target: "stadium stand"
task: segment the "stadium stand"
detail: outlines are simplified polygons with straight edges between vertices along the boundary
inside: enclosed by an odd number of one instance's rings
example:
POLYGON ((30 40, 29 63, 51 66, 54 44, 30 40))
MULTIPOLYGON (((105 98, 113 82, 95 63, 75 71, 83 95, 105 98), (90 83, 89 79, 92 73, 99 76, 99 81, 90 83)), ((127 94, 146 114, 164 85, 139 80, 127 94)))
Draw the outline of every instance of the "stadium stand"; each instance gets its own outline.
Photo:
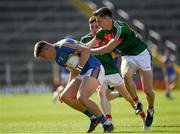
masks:
MULTIPOLYGON (((158 58, 163 53, 164 49, 167 44, 167 40, 171 40, 173 42, 172 44, 176 45, 177 49, 175 53, 176 58, 176 62, 179 66, 180 62, 180 55, 178 52, 180 49, 179 41, 180 41, 179 35, 180 31, 179 27, 180 23, 180 1, 178 0, 165 0, 167 1, 161 0, 117 0, 104 0, 100 1, 96 0, 83 0, 87 3, 93 3, 95 4, 97 8, 104 6, 106 6, 113 10, 115 20, 116 19, 123 20, 129 23, 129 25, 142 35, 143 39, 148 42, 150 42, 156 45, 155 47, 157 48, 157 52, 154 53, 156 57, 158 52, 158 58), (135 20, 141 23, 142 24, 138 24, 142 29, 139 30, 134 24, 135 20)), ((153 65, 154 76, 155 80, 163 80, 163 77, 161 68, 156 64, 153 65)), ((176 69, 178 73, 180 72, 180 68, 176 65, 176 69)), ((160 62, 162 62, 162 58, 159 59, 155 58, 160 62)), ((158 81, 153 83, 161 83, 158 81)), ((159 87, 162 88, 162 86, 159 87)))
POLYGON ((1 42, 0 49, 0 85, 6 84, 8 80, 9 76, 12 79, 8 83, 15 84, 25 83, 31 80, 35 82, 41 82, 41 81, 50 83, 52 79, 52 64, 41 61, 34 61, 33 56, 33 47, 35 42, 42 40, 46 40, 51 42, 55 42, 59 40, 64 37, 73 35, 73 38, 78 39, 83 35, 87 33, 86 29, 88 25, 86 17, 82 13, 78 11, 69 3, 65 0, 53 0, 55 1, 47 0, 7 0, 1 0, 0 3, 0 38, 1 42), (33 78, 28 78, 32 69, 33 78), (5 65, 9 67, 9 69, 5 69, 5 65), (10 73, 7 72, 10 71, 10 73))
MULTIPOLYGON (((166 40, 170 40, 176 44, 177 44, 178 50, 180 49, 179 44, 180 40, 179 36, 180 30, 180 1, 178 0, 132 0, 125 0, 127 1, 121 0, 103 0, 101 3, 97 0, 91 0, 92 2, 97 4, 97 7, 106 6, 107 6, 108 2, 110 2, 114 5, 113 9, 115 16, 115 18, 123 19, 117 14, 118 9, 120 9, 128 13, 130 17, 130 20, 137 19, 144 23, 146 31, 146 34, 148 34, 148 31, 152 29, 153 30, 160 34, 161 38, 161 44, 156 44, 160 46, 158 47, 163 47, 164 43, 166 40)), ((146 40, 148 40, 150 35, 146 35, 146 40)), ((180 56, 178 56, 178 63, 180 63, 180 59, 179 58, 180 56)), ((162 50, 162 48, 159 49, 162 50)))
MULTIPOLYGON (((73 36, 73 38, 78 39, 83 35, 87 34, 87 29, 88 25, 86 16, 89 16, 89 14, 85 16, 82 11, 85 8, 80 6, 75 8, 75 4, 79 3, 80 0, 25 0, 0 0, 0 38, 1 42, 0 47, 0 85, 9 84, 25 83, 29 81, 32 81, 36 83, 43 81, 49 84, 52 80, 52 64, 41 61, 35 61, 32 54, 34 43, 40 40, 46 40, 52 42, 58 41, 58 40, 67 36, 73 36)), ((160 34, 160 42, 155 42, 158 46, 158 51, 161 53, 165 45, 165 41, 169 40, 173 42, 177 45, 177 53, 180 49, 179 44, 180 40, 179 36, 180 30, 180 1, 178 0, 115 0, 81 0, 80 4, 87 3, 93 10, 102 6, 110 6, 112 9, 115 17, 123 20, 124 18, 120 17, 118 13, 119 10, 125 11, 129 16, 128 20, 131 24, 135 18, 136 19, 143 23, 145 27, 144 37, 146 41, 151 39, 148 31, 153 30, 160 34)), ((157 78, 162 78, 161 71, 156 65, 154 69, 157 78)), ((176 53, 177 61, 178 65, 180 62, 180 54, 176 53)))

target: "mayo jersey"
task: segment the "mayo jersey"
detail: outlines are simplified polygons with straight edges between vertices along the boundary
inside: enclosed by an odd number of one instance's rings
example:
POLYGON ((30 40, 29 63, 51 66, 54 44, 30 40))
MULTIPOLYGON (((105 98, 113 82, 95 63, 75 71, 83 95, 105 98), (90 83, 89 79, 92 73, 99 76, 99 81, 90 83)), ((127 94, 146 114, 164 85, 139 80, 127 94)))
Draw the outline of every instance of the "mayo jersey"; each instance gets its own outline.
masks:
POLYGON ((113 51, 122 55, 123 56, 125 55, 130 56, 134 56, 139 54, 144 51, 147 47, 147 46, 135 33, 125 22, 117 21, 113 21, 113 25, 111 30, 105 30, 101 29, 96 32, 96 40, 106 42, 106 45, 111 39, 116 38, 121 42, 113 51))
MULTIPOLYGON (((113 74, 118 73, 119 73, 119 72, 118 68, 114 62, 114 61, 111 54, 109 52, 108 54, 96 55, 95 55, 98 60, 100 61, 103 66, 105 70, 105 75, 113 74)), ((93 38, 92 34, 88 34, 84 36, 83 36, 80 41, 83 43, 86 43, 93 39, 93 38)), ((104 45, 104 44, 103 42, 99 42, 98 46, 95 47, 100 47, 104 45)))

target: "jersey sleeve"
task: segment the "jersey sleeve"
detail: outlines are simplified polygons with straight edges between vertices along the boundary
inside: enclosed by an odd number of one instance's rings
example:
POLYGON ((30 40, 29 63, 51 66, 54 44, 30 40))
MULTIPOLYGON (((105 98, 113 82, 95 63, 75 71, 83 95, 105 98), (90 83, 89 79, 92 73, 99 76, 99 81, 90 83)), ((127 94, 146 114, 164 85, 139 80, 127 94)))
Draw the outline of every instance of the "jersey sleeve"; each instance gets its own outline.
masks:
POLYGON ((116 32, 115 37, 119 39, 121 35, 122 31, 122 29, 118 22, 116 21, 115 20, 114 25, 116 29, 116 32))
POLYGON ((68 38, 66 39, 65 39, 60 43, 61 47, 62 50, 68 53, 72 53, 76 51, 77 50, 77 46, 78 42, 72 39, 68 38))
POLYGON ((82 37, 80 40, 80 43, 84 43, 83 44, 87 42, 86 37, 82 37))
POLYGON ((114 26, 116 29, 115 38, 119 40, 121 42, 125 39, 127 32, 129 29, 126 29, 126 27, 122 25, 120 25, 120 22, 116 21, 114 21, 114 26))

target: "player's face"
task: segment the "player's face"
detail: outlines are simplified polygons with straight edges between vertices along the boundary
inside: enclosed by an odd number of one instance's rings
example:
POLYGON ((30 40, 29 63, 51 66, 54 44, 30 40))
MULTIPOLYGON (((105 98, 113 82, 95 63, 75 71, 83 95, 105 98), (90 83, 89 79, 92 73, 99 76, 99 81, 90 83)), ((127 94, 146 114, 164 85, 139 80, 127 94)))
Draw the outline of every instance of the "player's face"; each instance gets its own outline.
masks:
POLYGON ((89 24, 91 34, 94 35, 95 35, 97 31, 99 28, 99 27, 96 21, 89 24))
POLYGON ((100 16, 96 17, 96 20, 98 24, 98 26, 105 30, 107 30, 107 23, 108 25, 107 17, 98 17, 100 16))
POLYGON ((40 58, 44 59, 45 60, 52 60, 53 59, 53 55, 51 50, 50 47, 46 46, 42 49, 42 50, 40 54, 39 53, 40 58))

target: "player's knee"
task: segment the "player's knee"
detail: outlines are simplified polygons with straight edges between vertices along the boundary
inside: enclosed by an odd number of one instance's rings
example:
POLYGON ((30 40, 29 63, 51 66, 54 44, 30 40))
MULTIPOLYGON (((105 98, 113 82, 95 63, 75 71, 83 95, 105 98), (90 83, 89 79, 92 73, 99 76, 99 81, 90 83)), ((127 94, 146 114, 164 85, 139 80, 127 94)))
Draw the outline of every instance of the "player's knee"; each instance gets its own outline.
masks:
POLYGON ((128 72, 127 72, 123 74, 123 77, 125 81, 133 80, 132 79, 132 74, 128 72))
POLYGON ((72 98, 66 94, 62 94, 59 96, 59 100, 65 102, 66 102, 70 99, 72 98))

